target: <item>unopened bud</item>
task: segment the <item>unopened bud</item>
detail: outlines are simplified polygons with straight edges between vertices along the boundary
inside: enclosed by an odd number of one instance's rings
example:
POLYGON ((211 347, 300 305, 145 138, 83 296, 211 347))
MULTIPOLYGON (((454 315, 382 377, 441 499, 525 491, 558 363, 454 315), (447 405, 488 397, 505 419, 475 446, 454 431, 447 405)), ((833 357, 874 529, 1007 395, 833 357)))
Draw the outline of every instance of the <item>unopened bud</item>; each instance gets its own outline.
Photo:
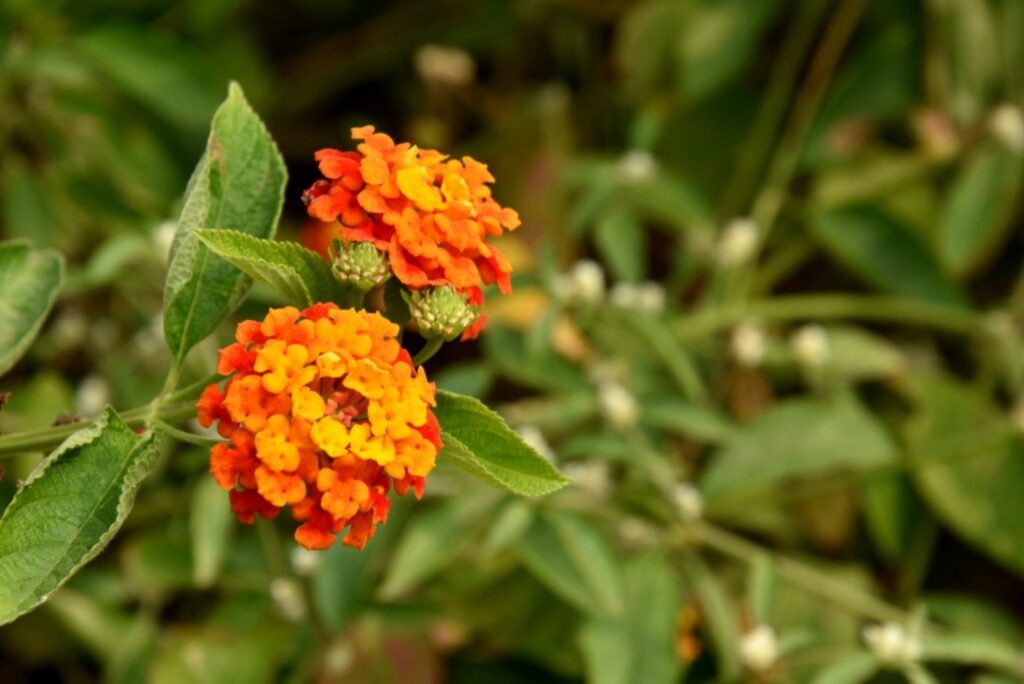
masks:
POLYGON ((681 519, 685 522, 694 522, 700 519, 703 513, 703 498, 700 492, 696 487, 689 483, 683 483, 677 484, 672 493, 672 502, 681 519))
POLYGON ((757 367, 762 361, 766 352, 766 343, 764 331, 757 323, 746 321, 737 326, 732 333, 731 342, 731 349, 734 356, 740 364, 750 367, 757 367))
POLYGON ((606 383, 598 388, 598 398, 604 416, 614 428, 621 430, 627 429, 636 425, 640 416, 640 407, 632 393, 620 384, 614 383, 606 383))
POLYGON ((778 639, 773 629, 767 625, 758 625, 744 635, 740 641, 739 650, 740 659, 744 666, 753 672, 763 672, 771 668, 777 660, 779 655, 778 639))
POLYGON ((740 265, 750 260, 756 250, 760 238, 758 224, 750 218, 737 218, 727 224, 716 247, 716 259, 722 265, 728 267, 740 265))
POLYGON ((332 243, 331 255, 334 271, 342 282, 352 285, 365 292, 387 281, 391 273, 386 255, 371 242, 345 242, 335 239, 332 243))
POLYGON ((890 622, 888 623, 867 625, 863 631, 863 639, 868 648, 882 661, 891 664, 902 665, 916 661, 920 658, 922 649, 919 640, 909 635, 904 627, 898 624, 890 622))
POLYGON ((989 128, 992 134, 999 142, 1012 151, 1018 152, 1024 150, 1024 114, 1019 107, 1011 104, 1003 104, 996 108, 991 114, 989 121, 989 128))
POLYGON ((476 321, 479 316, 479 308, 469 304, 467 297, 450 286, 444 286, 414 291, 410 295, 403 292, 403 296, 408 304, 413 319, 417 324, 422 335, 428 338, 439 338, 449 341, 453 340, 476 321))
POLYGON ((623 182, 630 184, 637 184, 649 181, 655 177, 659 169, 658 161, 648 152, 643 150, 630 150, 623 155, 618 164, 618 173, 623 182))
POLYGON ((815 368, 823 366, 828 360, 829 354, 829 342, 826 332, 821 326, 814 324, 809 324, 800 328, 792 335, 791 342, 794 354, 798 362, 808 367, 815 368))

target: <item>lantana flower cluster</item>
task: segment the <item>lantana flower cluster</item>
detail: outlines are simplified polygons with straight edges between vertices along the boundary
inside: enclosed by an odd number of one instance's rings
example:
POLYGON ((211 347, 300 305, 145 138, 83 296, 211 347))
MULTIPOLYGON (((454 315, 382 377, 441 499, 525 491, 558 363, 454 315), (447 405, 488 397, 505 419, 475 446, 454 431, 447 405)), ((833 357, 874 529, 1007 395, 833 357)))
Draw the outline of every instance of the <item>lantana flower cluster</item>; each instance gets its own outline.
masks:
POLYGON ((223 392, 215 382, 206 388, 198 404, 198 421, 207 428, 216 423, 219 434, 229 441, 216 444, 211 451, 211 471, 217 482, 230 493, 231 507, 242 523, 252 524, 256 515, 273 519, 285 505, 300 524, 294 533, 297 542, 308 549, 328 549, 344 529, 343 543, 361 550, 388 516, 391 488, 402 496, 411 488, 419 498, 441 447, 440 431, 431 407, 435 405, 435 388, 396 340, 400 328, 377 313, 341 308, 334 304, 318 304, 302 311, 292 307, 272 309, 262 321, 247 320, 237 325, 236 342, 220 351, 218 373, 231 376, 223 392))
MULTIPOLYGON (((324 222, 339 220, 344 240, 369 241, 388 254, 392 272, 406 286, 413 290, 449 284, 467 297, 469 305, 483 305, 482 285, 495 284, 506 294, 511 290, 509 259, 485 240, 490 236, 498 236, 521 225, 517 212, 494 201, 489 184, 495 181, 485 165, 468 156, 456 161, 434 150, 422 149, 408 143, 395 143, 391 137, 368 126, 351 129, 353 140, 362 141, 355 152, 322 148, 314 155, 325 178, 316 182, 304 194, 309 215, 324 222)), ((463 334, 463 340, 475 337, 485 325, 483 316, 463 334)))

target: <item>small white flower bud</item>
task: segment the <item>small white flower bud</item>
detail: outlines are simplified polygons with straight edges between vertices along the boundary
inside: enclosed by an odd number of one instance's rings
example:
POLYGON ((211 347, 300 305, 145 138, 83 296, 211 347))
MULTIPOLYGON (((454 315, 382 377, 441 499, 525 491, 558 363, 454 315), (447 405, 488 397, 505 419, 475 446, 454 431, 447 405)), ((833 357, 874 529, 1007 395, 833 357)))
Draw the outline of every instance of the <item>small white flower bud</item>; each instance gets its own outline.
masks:
POLYGON ((630 184, 638 184, 652 180, 656 175, 659 169, 658 161, 648 152, 643 150, 630 150, 621 157, 618 164, 618 171, 620 179, 624 182, 630 184))
POLYGON ((596 304, 603 299, 605 291, 605 277, 601 266, 592 260, 581 260, 574 265, 569 274, 573 288, 574 299, 587 304, 596 304))
POLYGON ((617 536, 624 546, 634 549, 648 547, 654 545, 657 541, 659 536, 657 530, 651 524, 640 518, 634 517, 626 517, 619 525, 617 529, 617 536))
POLYGON ((999 142, 1012 151, 1018 152, 1024 150, 1024 115, 1019 107, 1011 104, 1001 104, 990 114, 989 127, 991 133, 999 142))
POLYGON ((917 639, 910 636, 902 625, 891 622, 886 623, 867 625, 862 632, 863 639, 868 648, 881 660, 886 663, 900 665, 910 663, 919 659, 921 655, 921 644, 917 639))
POLYGON ((296 579, 289 577, 277 577, 270 582, 270 594, 279 613, 286 619, 293 622, 298 622, 304 619, 306 612, 303 597, 303 590, 296 579))
POLYGON ((739 656, 742 663, 746 668, 754 672, 763 672, 771 668, 776 662, 779 656, 778 640, 774 631, 769 625, 759 625, 742 636, 739 646, 739 656))
POLYGON ((614 428, 621 430, 631 428, 637 424, 640 414, 639 406, 634 396, 622 385, 615 383, 606 383, 598 388, 598 399, 604 416, 614 428))
POLYGON ((819 324, 808 324, 798 329, 791 337, 791 343, 794 354, 798 362, 808 367, 816 368, 824 365, 828 360, 830 351, 828 338, 826 332, 819 324))
POLYGON ((609 298, 613 305, 625 309, 630 309, 652 314, 658 314, 664 310, 665 302, 665 291, 658 283, 650 282, 636 284, 621 282, 614 284, 609 293, 609 298))
POLYGON ((766 344, 765 335, 760 325, 750 321, 745 321, 737 326, 733 331, 731 338, 731 348, 733 355, 741 365, 751 367, 756 367, 762 362, 766 351, 766 344))
POLYGON ((759 240, 759 226, 750 218, 737 218, 728 223, 724 229, 716 247, 716 258, 719 264, 727 267, 738 266, 750 260, 755 253, 759 240))
POLYGON ((565 464, 562 468, 563 474, 574 482, 575 486, 584 492, 598 499, 605 498, 611 486, 609 467, 606 461, 576 461, 565 464))
POLYGON ((415 67, 420 76, 426 81, 445 86, 455 87, 464 86, 472 83, 475 77, 476 64, 472 56, 463 49, 449 46, 429 45, 424 45, 415 52, 414 61, 415 67))
POLYGON ((310 576, 316 572, 320 565, 322 559, 322 555, 316 552, 308 550, 300 546, 294 546, 290 554, 290 559, 292 567, 297 575, 305 577, 310 576))
POLYGON ((516 431, 522 440, 529 446, 546 459, 553 462, 555 459, 554 451, 541 430, 535 426, 531 425, 524 425, 519 427, 516 431))
POLYGON ((76 393, 75 398, 76 412, 84 416, 94 416, 99 414, 110 401, 110 389, 106 380, 96 375, 90 375, 83 380, 76 393))
POLYGON ((696 487, 689 483, 678 483, 672 491, 672 502, 680 518, 685 522, 694 522, 700 519, 703 513, 703 498, 700 492, 696 487))

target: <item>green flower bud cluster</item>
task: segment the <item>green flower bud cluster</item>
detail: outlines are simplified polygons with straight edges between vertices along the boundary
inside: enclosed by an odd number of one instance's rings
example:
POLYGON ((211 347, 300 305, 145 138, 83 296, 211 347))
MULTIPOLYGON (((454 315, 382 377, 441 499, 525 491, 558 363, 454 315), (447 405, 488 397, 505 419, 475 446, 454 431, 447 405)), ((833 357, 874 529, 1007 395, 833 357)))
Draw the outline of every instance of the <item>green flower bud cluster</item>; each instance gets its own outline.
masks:
POLYGON ((412 318, 416 323, 422 335, 428 338, 439 338, 450 341, 461 335, 463 331, 475 322, 479 316, 479 308, 469 304, 467 298, 452 287, 446 285, 412 292, 411 296, 403 291, 403 296, 408 304, 412 318))
POLYGON ((387 281, 391 274, 387 256, 371 242, 344 242, 340 240, 333 240, 330 252, 334 271, 343 282, 350 284, 365 292, 387 281))

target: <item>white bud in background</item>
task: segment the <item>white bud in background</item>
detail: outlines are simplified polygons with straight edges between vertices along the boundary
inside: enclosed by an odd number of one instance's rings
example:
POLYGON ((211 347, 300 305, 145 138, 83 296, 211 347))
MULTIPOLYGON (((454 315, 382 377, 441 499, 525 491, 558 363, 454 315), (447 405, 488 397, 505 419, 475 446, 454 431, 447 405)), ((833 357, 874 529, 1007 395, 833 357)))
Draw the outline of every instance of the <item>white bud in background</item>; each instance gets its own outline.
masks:
POLYGON ((169 220, 159 224, 154 231, 153 238, 160 255, 165 261, 169 259, 170 252, 177 229, 177 221, 169 220))
POLYGON ((61 313, 54 323, 51 329, 51 337, 58 349, 63 350, 73 349, 83 343, 89 330, 88 321, 85 315, 78 310, 70 310, 61 313))
POLYGON ((659 540, 659 533, 657 529, 645 520, 635 517, 627 517, 618 524, 617 535, 620 541, 624 546, 635 549, 653 546, 659 540))
POLYGON ((685 522, 695 522, 702 517, 704 505, 702 496, 699 490, 693 485, 689 483, 678 483, 672 491, 672 502, 680 518, 685 522))
POLYGON ((826 332, 820 325, 814 324, 804 325, 792 334, 791 341, 793 352, 798 362, 805 366, 813 368, 821 367, 827 363, 830 351, 828 338, 826 332))
POLYGON ((323 655, 323 672, 329 677, 328 681, 341 681, 341 677, 350 672, 357 659, 357 654, 352 644, 346 640, 335 640, 323 655))
POLYGON ((618 163, 618 173, 621 180, 629 184, 637 184, 650 181, 656 176, 660 166, 657 161, 649 152, 642 150, 629 150, 621 157, 618 163))
POLYGON ((742 636, 739 646, 739 657, 742 664, 749 670, 755 672, 763 672, 771 668, 776 662, 779 656, 778 640, 774 630, 769 625, 758 625, 742 636))
POLYGON ((591 260, 579 260, 568 273, 573 285, 574 298, 584 303, 595 304, 603 299, 605 291, 605 278, 603 270, 599 264, 591 260))
POLYGON ((290 554, 290 559, 292 567, 296 574, 303 577, 310 576, 316 572, 320 565, 322 557, 319 553, 306 549, 300 546, 294 546, 290 554))
POLYGON ((553 462, 555 458, 554 451, 541 430, 535 426, 531 425, 524 425, 519 427, 516 431, 524 442, 542 456, 548 460, 553 462))
POLYGON ((106 380, 96 375, 90 375, 83 380, 78 389, 75 396, 75 405, 77 413, 84 416, 94 416, 99 414, 110 401, 110 389, 106 380))
POLYGON ((756 222, 748 218, 736 218, 729 222, 725 227, 715 249, 715 256, 720 265, 728 267, 737 266, 747 262, 753 257, 759 242, 759 228, 756 222))
POLYGON ((417 50, 414 57, 414 65, 420 76, 426 81, 453 87, 464 86, 472 83, 475 77, 476 65, 472 56, 463 49, 449 46, 425 45, 417 50))
POLYGON ((663 312, 665 305, 665 293, 663 287, 657 283, 651 282, 636 284, 621 282, 616 284, 610 289, 609 298, 613 305, 625 309, 635 310, 651 314, 657 314, 663 312))
POLYGON ((619 430, 629 429, 637 424, 640 416, 640 407, 632 393, 618 383, 605 383, 598 387, 598 399, 603 415, 613 427, 619 430))
POLYGON ((921 655, 921 643, 915 638, 910 636, 902 625, 891 622, 881 624, 873 624, 865 627, 862 634, 864 642, 874 655, 884 662, 899 665, 910 663, 919 659, 921 655))
POLYGON ((582 460, 568 463, 562 467, 563 474, 571 480, 578 489, 596 498, 605 498, 611 486, 611 480, 608 463, 604 461, 591 460, 587 461, 582 460))
POLYGON ((1024 115, 1019 107, 1011 104, 1002 104, 991 113, 989 121, 989 128, 992 134, 998 141, 1009 149, 1016 152, 1024 150, 1024 115))
POLYGON ((296 579, 289 577, 277 577, 271 581, 270 586, 271 597, 279 613, 286 619, 293 622, 298 622, 304 619, 306 613, 302 587, 296 579))
POLYGON ((731 338, 731 350, 733 355, 740 364, 749 367, 756 367, 762 362, 766 351, 766 344, 765 333, 759 324, 750 321, 746 321, 739 324, 733 331, 731 338))

